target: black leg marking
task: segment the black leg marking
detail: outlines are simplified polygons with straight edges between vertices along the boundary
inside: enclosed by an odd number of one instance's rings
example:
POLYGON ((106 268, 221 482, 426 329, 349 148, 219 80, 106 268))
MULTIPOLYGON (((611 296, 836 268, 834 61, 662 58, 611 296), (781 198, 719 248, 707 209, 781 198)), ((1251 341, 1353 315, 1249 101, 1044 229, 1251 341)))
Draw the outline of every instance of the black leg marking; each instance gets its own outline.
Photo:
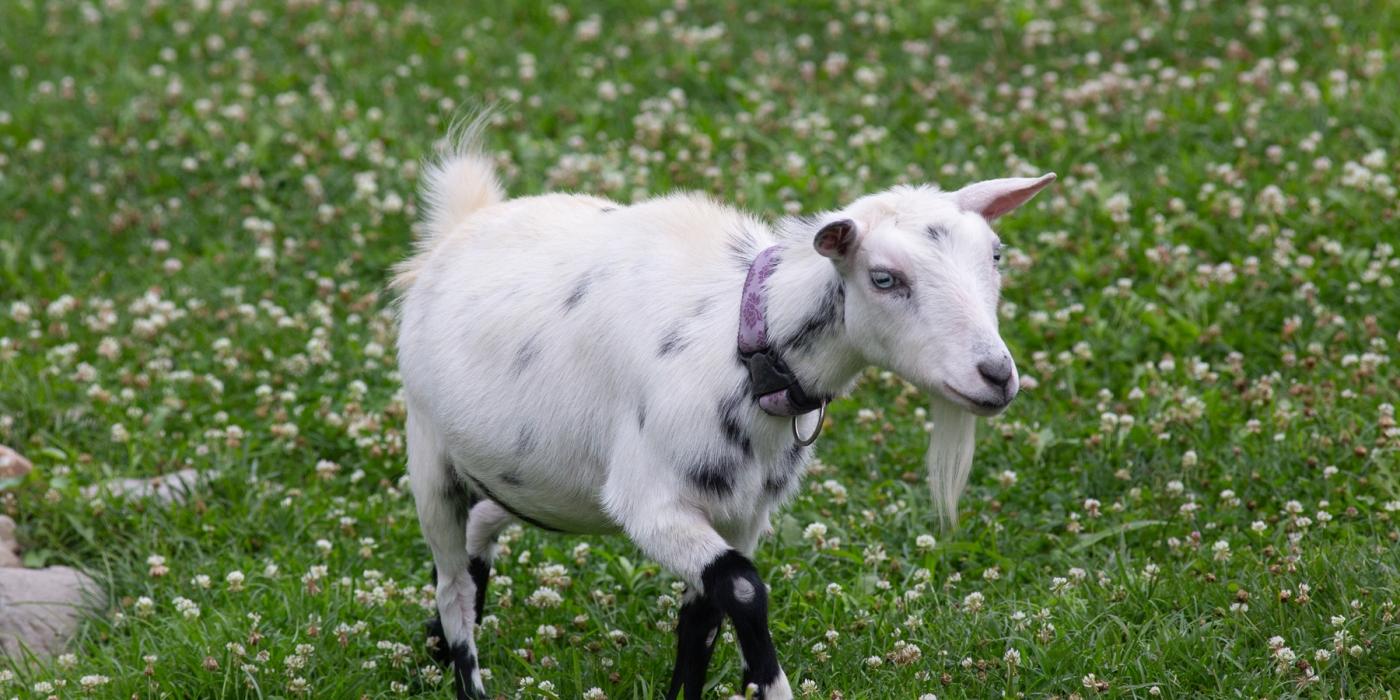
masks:
POLYGON ((456 696, 458 700, 483 700, 486 696, 482 694, 478 694, 472 681, 472 674, 476 667, 477 660, 465 643, 462 643, 451 647, 452 668, 454 673, 456 696))
POLYGON ((468 572, 472 579, 475 587, 475 621, 478 626, 482 621, 485 599, 491 568, 490 563, 480 557, 470 557, 469 562, 468 572))
POLYGON ((666 696, 667 700, 676 700, 684 689, 684 700, 698 700, 702 698, 707 673, 719 628, 722 623, 723 612, 708 598, 700 596, 681 607, 677 627, 677 654, 670 687, 666 696))
POLYGON ((751 561, 735 550, 729 550, 706 567, 701 576, 705 592, 730 619, 734 626, 744 660, 745 669, 741 689, 752 683, 762 689, 771 684, 779 677, 780 669, 768 628, 767 593, 763 583, 751 561))

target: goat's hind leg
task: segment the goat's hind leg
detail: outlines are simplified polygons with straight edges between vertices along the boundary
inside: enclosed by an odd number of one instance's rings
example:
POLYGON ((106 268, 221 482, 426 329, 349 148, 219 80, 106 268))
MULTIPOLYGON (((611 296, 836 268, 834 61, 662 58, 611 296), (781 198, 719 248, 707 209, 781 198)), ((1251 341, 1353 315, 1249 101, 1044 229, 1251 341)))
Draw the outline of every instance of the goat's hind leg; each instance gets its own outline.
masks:
POLYGON ((450 463, 445 460, 431 430, 417 423, 411 411, 408 422, 410 479, 421 528, 434 558, 438 618, 429 623, 429 634, 441 638, 440 646, 434 657, 449 662, 453 670, 457 700, 472 700, 486 697, 478 667, 474 633, 478 615, 476 586, 470 573, 470 560, 466 544, 471 497, 461 486, 450 463))
POLYGON ((514 519, 509 512, 493 501, 483 500, 473 505, 468 519, 466 543, 466 549, 469 561, 468 570, 475 587, 475 623, 479 626, 484 612, 485 596, 496 548, 496 539, 502 529, 514 519))
POLYGON ((667 700, 676 700, 684 690, 684 700, 698 700, 702 698, 708 669, 713 653, 715 641, 723 620, 723 611, 709 598, 691 588, 679 612, 676 631, 677 639, 677 651, 671 683, 666 696, 667 700))

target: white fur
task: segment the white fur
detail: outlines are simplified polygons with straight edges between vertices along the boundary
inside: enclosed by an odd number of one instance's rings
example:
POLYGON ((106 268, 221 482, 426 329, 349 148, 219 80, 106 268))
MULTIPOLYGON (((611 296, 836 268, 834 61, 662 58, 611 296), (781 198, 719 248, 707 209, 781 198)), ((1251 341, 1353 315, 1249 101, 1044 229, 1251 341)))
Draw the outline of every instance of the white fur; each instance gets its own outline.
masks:
MULTIPOLYGON (((436 531, 454 527, 443 504, 455 471, 470 491, 478 484, 518 514, 570 533, 624 532, 648 554, 698 590, 703 568, 731 547, 751 553, 770 515, 795 489, 806 454, 793 461, 790 420, 760 413, 747 394, 746 376, 735 359, 739 298, 748 260, 764 247, 782 245, 781 261, 767 285, 770 338, 790 338, 813 318, 814 306, 839 284, 841 321, 810 343, 786 349, 785 357, 809 394, 841 396, 867 364, 889 367, 935 396, 929 465, 942 514, 953 515, 971 461, 974 420, 966 411, 994 414, 1014 397, 1017 381, 995 390, 977 372, 978 361, 1010 357, 997 332, 998 275, 992 260, 996 240, 977 202, 1007 203, 1005 191, 1028 186, 1011 180, 980 184, 973 206, 933 187, 897 187, 810 220, 786 220, 775 230, 754 218, 700 195, 678 194, 625 206, 590 196, 557 193, 506 201, 486 158, 468 140, 425 171, 426 221, 418 254, 401 266, 395 283, 403 292, 398 353, 409 409, 409 470, 423 525, 439 565, 439 607, 451 638, 469 626, 455 606, 471 582, 442 568, 460 563, 454 548, 482 552, 506 518, 501 508, 481 510, 491 525, 450 536, 436 531), (749 450, 727 473, 726 489, 705 488, 694 479, 697 467, 733 459, 741 450, 720 426, 728 396, 749 450), (856 244, 837 261, 818 254, 811 243, 821 224, 844 219, 855 222, 856 244), (908 280, 907 294, 890 295, 871 286, 871 267, 896 269, 908 280)), ((767 697, 791 697, 784 676, 767 697)))

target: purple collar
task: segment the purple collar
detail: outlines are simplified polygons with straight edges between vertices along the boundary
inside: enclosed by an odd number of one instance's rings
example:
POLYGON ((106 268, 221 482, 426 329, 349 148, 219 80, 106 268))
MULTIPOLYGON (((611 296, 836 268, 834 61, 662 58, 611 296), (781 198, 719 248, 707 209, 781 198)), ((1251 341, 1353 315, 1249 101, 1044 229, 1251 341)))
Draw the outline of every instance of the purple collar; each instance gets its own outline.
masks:
POLYGON ((788 417, 799 416, 824 408, 826 401, 822 398, 808 395, 776 350, 769 343, 766 318, 766 296, 765 283, 774 271, 780 259, 778 246, 772 246, 759 253, 750 266, 743 288, 738 333, 738 352, 749 372, 752 394, 763 411, 771 415, 788 417))

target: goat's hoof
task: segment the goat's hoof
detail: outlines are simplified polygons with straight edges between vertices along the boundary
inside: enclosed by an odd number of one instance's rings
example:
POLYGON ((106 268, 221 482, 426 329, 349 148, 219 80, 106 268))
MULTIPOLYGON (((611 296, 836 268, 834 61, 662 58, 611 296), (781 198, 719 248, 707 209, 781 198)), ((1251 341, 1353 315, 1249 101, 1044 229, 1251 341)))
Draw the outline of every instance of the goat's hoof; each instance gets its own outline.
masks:
POLYGON ((770 684, 759 684, 753 681, 746 675, 741 686, 745 689, 751 686, 755 687, 756 691, 753 695, 753 700, 793 700, 794 695, 785 673, 780 669, 777 676, 770 684))

